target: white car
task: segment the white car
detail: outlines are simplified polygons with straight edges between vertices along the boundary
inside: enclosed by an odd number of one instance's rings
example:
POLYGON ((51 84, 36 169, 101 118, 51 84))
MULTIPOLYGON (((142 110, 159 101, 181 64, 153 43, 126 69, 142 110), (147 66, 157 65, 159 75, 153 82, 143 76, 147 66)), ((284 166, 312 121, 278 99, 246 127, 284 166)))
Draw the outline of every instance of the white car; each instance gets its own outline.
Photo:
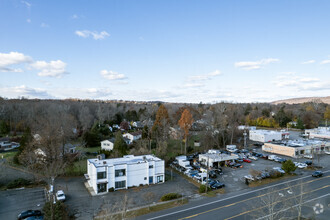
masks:
POLYGON ((256 160, 254 161, 258 160, 258 158, 254 156, 250 156, 249 159, 256 160))
POLYGON ((325 155, 326 154, 330 155, 330 152, 329 151, 325 151, 325 155))
POLYGON ((304 158, 312 159, 313 157, 313 155, 304 155, 304 158))
POLYGON ((56 193, 56 201, 65 201, 66 198, 64 193, 63 190, 58 190, 56 193))
POLYGON ((285 171, 279 167, 273 167, 273 170, 275 170, 283 174, 285 173, 285 171))
POLYGON ((307 164, 303 163, 299 163, 297 167, 301 169, 303 169, 307 167, 307 164))

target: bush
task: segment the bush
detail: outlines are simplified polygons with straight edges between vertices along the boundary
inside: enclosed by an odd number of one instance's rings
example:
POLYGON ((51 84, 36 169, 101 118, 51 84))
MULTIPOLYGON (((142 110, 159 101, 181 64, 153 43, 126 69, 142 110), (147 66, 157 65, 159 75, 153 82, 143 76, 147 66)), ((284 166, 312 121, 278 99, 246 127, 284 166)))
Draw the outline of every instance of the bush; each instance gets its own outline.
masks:
POLYGON ((10 189, 23 187, 28 186, 32 184, 30 180, 27 180, 22 178, 18 178, 18 179, 12 181, 7 184, 7 188, 10 189))
POLYGON ((161 201, 167 201, 180 198, 183 196, 177 193, 169 193, 167 194, 166 194, 161 197, 161 201))
MULTIPOLYGON (((206 185, 200 185, 199 189, 199 193, 205 193, 206 190, 206 185)), ((207 190, 210 191, 211 191, 211 188, 209 187, 207 187, 207 190)))
POLYGON ((270 172, 270 177, 273 178, 278 178, 282 176, 282 174, 278 171, 273 170, 271 171, 270 172))
POLYGON ((297 167, 295 165, 291 160, 289 160, 285 161, 282 165, 282 169, 287 173, 291 173, 295 171, 297 167))
POLYGON ((112 187, 108 189, 108 192, 114 192, 114 188, 112 187))
POLYGON ((62 202, 57 202, 54 204, 51 202, 46 202, 43 208, 44 215, 45 219, 51 219, 53 213, 53 219, 60 220, 65 220, 69 219, 68 211, 66 205, 62 202))

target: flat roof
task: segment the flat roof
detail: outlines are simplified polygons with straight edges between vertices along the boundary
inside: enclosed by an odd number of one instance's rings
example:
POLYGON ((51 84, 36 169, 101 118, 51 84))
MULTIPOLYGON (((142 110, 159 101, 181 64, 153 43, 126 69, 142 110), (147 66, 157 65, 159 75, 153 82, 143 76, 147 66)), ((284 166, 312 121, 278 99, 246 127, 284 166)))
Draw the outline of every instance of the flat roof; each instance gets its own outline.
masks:
POLYGON ((210 153, 206 153, 204 154, 200 154, 200 156, 208 157, 208 158, 218 161, 223 161, 237 159, 238 157, 239 156, 234 154, 230 155, 226 154, 210 153))
POLYGON ((304 139, 298 139, 296 140, 278 141, 272 142, 269 144, 282 145, 280 146, 297 147, 301 147, 312 146, 323 145, 329 143, 330 143, 330 142, 318 140, 304 139))
POLYGON ((143 155, 139 156, 129 155, 125 155, 124 157, 120 158, 116 158, 100 160, 96 158, 94 159, 88 159, 89 162, 92 163, 97 167, 111 166, 125 164, 134 164, 152 161, 162 161, 160 158, 156 157, 153 155, 143 155))

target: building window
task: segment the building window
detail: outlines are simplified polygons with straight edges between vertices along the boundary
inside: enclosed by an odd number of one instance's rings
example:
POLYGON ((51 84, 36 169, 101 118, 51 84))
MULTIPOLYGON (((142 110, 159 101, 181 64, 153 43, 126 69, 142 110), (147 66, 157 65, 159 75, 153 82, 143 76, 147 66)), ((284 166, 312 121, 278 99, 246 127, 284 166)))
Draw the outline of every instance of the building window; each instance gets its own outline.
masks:
POLYGON ((157 183, 162 182, 163 182, 163 175, 159 176, 157 176, 157 183))
POLYGON ((103 172, 97 172, 97 179, 105 179, 106 177, 106 172, 105 171, 103 172))
POLYGON ((115 177, 126 176, 126 170, 125 169, 121 169, 119 170, 115 170, 115 177))
POLYGON ((153 165, 149 165, 149 169, 153 168, 153 165))
POLYGON ((105 183, 99 183, 101 184, 97 184, 97 189, 98 193, 105 192, 106 192, 106 188, 107 184, 105 183))
POLYGON ((125 188, 126 186, 126 181, 125 180, 123 181, 119 181, 115 182, 115 188, 125 188))
POLYGON ((147 177, 144 177, 144 180, 147 180, 147 177))

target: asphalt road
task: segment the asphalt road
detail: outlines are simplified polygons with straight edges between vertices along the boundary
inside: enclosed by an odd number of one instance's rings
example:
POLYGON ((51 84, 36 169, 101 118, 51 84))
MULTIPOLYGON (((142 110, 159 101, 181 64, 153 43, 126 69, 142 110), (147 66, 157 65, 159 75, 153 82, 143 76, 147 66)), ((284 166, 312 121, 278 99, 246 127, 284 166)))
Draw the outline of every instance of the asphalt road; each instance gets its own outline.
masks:
POLYGON ((232 195, 224 196, 192 202, 184 206, 178 207, 171 209, 138 217, 137 219, 158 219, 162 220, 169 219, 223 219, 227 220, 232 219, 256 219, 264 217, 270 213, 268 208, 273 208, 276 215, 276 219, 283 215, 290 216, 297 213, 298 204, 303 204, 302 209, 302 214, 307 217, 317 217, 317 219, 327 219, 330 212, 330 186, 329 184, 330 180, 329 175, 330 171, 327 171, 323 177, 319 178, 314 178, 310 176, 298 177, 294 179, 279 183, 275 183, 268 186, 242 192, 232 195), (284 211, 278 212, 280 210, 284 211))

